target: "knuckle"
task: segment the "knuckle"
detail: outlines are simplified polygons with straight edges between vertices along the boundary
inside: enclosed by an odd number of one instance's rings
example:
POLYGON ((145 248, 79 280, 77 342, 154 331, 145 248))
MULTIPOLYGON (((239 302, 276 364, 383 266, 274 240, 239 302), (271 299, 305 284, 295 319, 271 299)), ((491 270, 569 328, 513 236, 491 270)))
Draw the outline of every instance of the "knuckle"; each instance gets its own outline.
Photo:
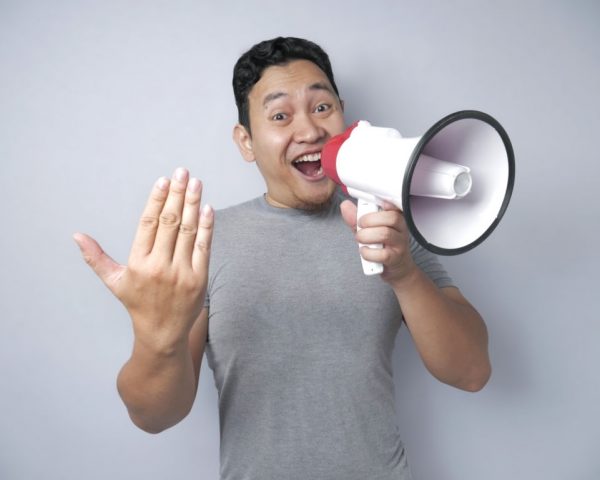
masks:
POLYGON ((166 191, 159 190, 155 190, 151 193, 150 197, 151 201, 158 203, 163 203, 167 195, 166 191))
POLYGON ((179 227, 179 230, 182 235, 195 235, 197 231, 196 227, 192 225, 181 223, 179 227))
POLYGON ((195 279, 190 275, 186 275, 180 279, 179 283, 184 291, 190 293, 195 291, 198 289, 198 285, 195 279))
POLYGON ((389 263, 391 259, 391 254, 388 249, 383 249, 382 252, 382 262, 380 263, 389 263))
POLYGON ((205 240, 198 240, 196 243, 196 248, 198 248, 201 252, 206 253, 210 252, 210 243, 205 240))
POLYGON ((144 267, 143 271, 143 275, 148 278, 154 281, 162 281, 167 279, 169 271, 160 263, 152 263, 144 267))
POLYGON ((399 221, 401 217, 401 213, 399 210, 395 209, 389 211, 389 214, 392 221, 395 222, 399 221))
POLYGON ((185 201, 186 205, 193 206, 198 205, 200 202, 200 196, 197 192, 192 194, 187 194, 185 198, 185 201))
POLYGON ((186 190, 186 186, 183 184, 179 182, 172 182, 171 185, 170 189, 169 194, 172 195, 180 196, 184 194, 186 190))
POLYGON ((172 212, 163 212, 160 216, 159 220, 160 224, 168 227, 174 227, 179 226, 180 221, 180 217, 176 214, 172 212))
POLYGON ((130 261, 127 266, 128 274, 132 277, 130 278, 136 279, 143 275, 143 271, 139 266, 137 263, 130 261))
POLYGON ((153 280, 157 280, 162 279, 164 273, 162 269, 158 268, 150 268, 147 272, 147 277, 153 280))
POLYGON ((140 226, 144 228, 151 229, 155 228, 158 224, 158 220, 156 217, 148 216, 142 216, 140 220, 140 226))
POLYGON ((382 243, 389 243, 389 242, 392 238, 392 232, 390 228, 386 228, 382 230, 381 237, 382 243))

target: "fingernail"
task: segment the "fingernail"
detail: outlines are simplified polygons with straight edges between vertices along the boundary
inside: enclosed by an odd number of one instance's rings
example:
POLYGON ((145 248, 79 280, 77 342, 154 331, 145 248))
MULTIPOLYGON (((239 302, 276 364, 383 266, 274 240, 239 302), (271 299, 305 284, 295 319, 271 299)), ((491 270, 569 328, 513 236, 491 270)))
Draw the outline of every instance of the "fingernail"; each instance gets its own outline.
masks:
POLYGON ((72 237, 76 244, 81 248, 81 247, 80 243, 83 237, 82 236, 79 232, 77 232, 73 234, 72 237))
POLYGON ((213 211, 212 207, 208 204, 206 204, 202 207, 201 214, 201 215, 205 217, 209 217, 213 215, 213 211))
POLYGON ((174 177, 177 181, 184 182, 187 176, 187 170, 184 168, 177 168, 174 174, 174 177))
POLYGON ((166 190, 168 189, 169 181, 166 177, 162 177, 158 179, 155 186, 161 190, 166 190))
POLYGON ((196 178, 192 178, 188 184, 188 190, 193 193, 197 193, 200 189, 200 181, 196 178))

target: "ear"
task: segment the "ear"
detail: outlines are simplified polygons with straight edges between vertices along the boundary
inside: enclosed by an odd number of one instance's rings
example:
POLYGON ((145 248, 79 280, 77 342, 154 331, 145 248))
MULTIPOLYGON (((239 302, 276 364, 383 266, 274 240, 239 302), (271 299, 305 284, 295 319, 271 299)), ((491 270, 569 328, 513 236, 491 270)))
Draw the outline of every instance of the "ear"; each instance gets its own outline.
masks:
POLYGON ((233 130, 233 139, 237 146, 243 158, 248 162, 255 162, 255 157, 252 146, 252 138, 250 134, 244 125, 237 123, 233 130))

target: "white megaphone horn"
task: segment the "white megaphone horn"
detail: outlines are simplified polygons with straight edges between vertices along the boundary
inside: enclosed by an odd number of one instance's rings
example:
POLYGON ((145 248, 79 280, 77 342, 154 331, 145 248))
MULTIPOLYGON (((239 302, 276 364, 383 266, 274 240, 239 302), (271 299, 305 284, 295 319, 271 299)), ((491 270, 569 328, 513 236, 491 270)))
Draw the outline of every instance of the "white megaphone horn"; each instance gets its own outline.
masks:
MULTIPOLYGON (((367 121, 356 122, 343 133, 329 140, 321 151, 321 161, 324 172, 358 200, 357 222, 366 213, 379 210, 384 201, 392 203, 403 211, 408 228, 415 239, 425 248, 437 254, 452 255, 463 253, 480 244, 497 226, 509 203, 514 183, 515 172, 514 153, 507 133, 494 118, 480 111, 466 110, 448 115, 436 123, 420 138, 403 138, 397 130, 373 126, 367 121)), ((362 259, 365 275, 380 274, 384 270, 381 264, 366 261, 362 259)))

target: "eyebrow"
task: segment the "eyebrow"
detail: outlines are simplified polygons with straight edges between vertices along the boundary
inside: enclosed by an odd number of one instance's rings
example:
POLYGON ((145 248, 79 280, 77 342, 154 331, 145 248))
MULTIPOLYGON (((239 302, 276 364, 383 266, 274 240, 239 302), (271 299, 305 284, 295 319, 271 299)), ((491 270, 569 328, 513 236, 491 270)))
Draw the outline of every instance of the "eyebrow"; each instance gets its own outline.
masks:
MULTIPOLYGON (((288 94, 281 91, 276 91, 278 92, 273 92, 266 95, 263 101, 263 107, 265 107, 271 102, 279 98, 288 96, 288 94)), ((335 94, 331 87, 327 83, 323 82, 315 82, 307 88, 312 91, 319 90, 324 90, 328 92, 333 95, 335 94)))

